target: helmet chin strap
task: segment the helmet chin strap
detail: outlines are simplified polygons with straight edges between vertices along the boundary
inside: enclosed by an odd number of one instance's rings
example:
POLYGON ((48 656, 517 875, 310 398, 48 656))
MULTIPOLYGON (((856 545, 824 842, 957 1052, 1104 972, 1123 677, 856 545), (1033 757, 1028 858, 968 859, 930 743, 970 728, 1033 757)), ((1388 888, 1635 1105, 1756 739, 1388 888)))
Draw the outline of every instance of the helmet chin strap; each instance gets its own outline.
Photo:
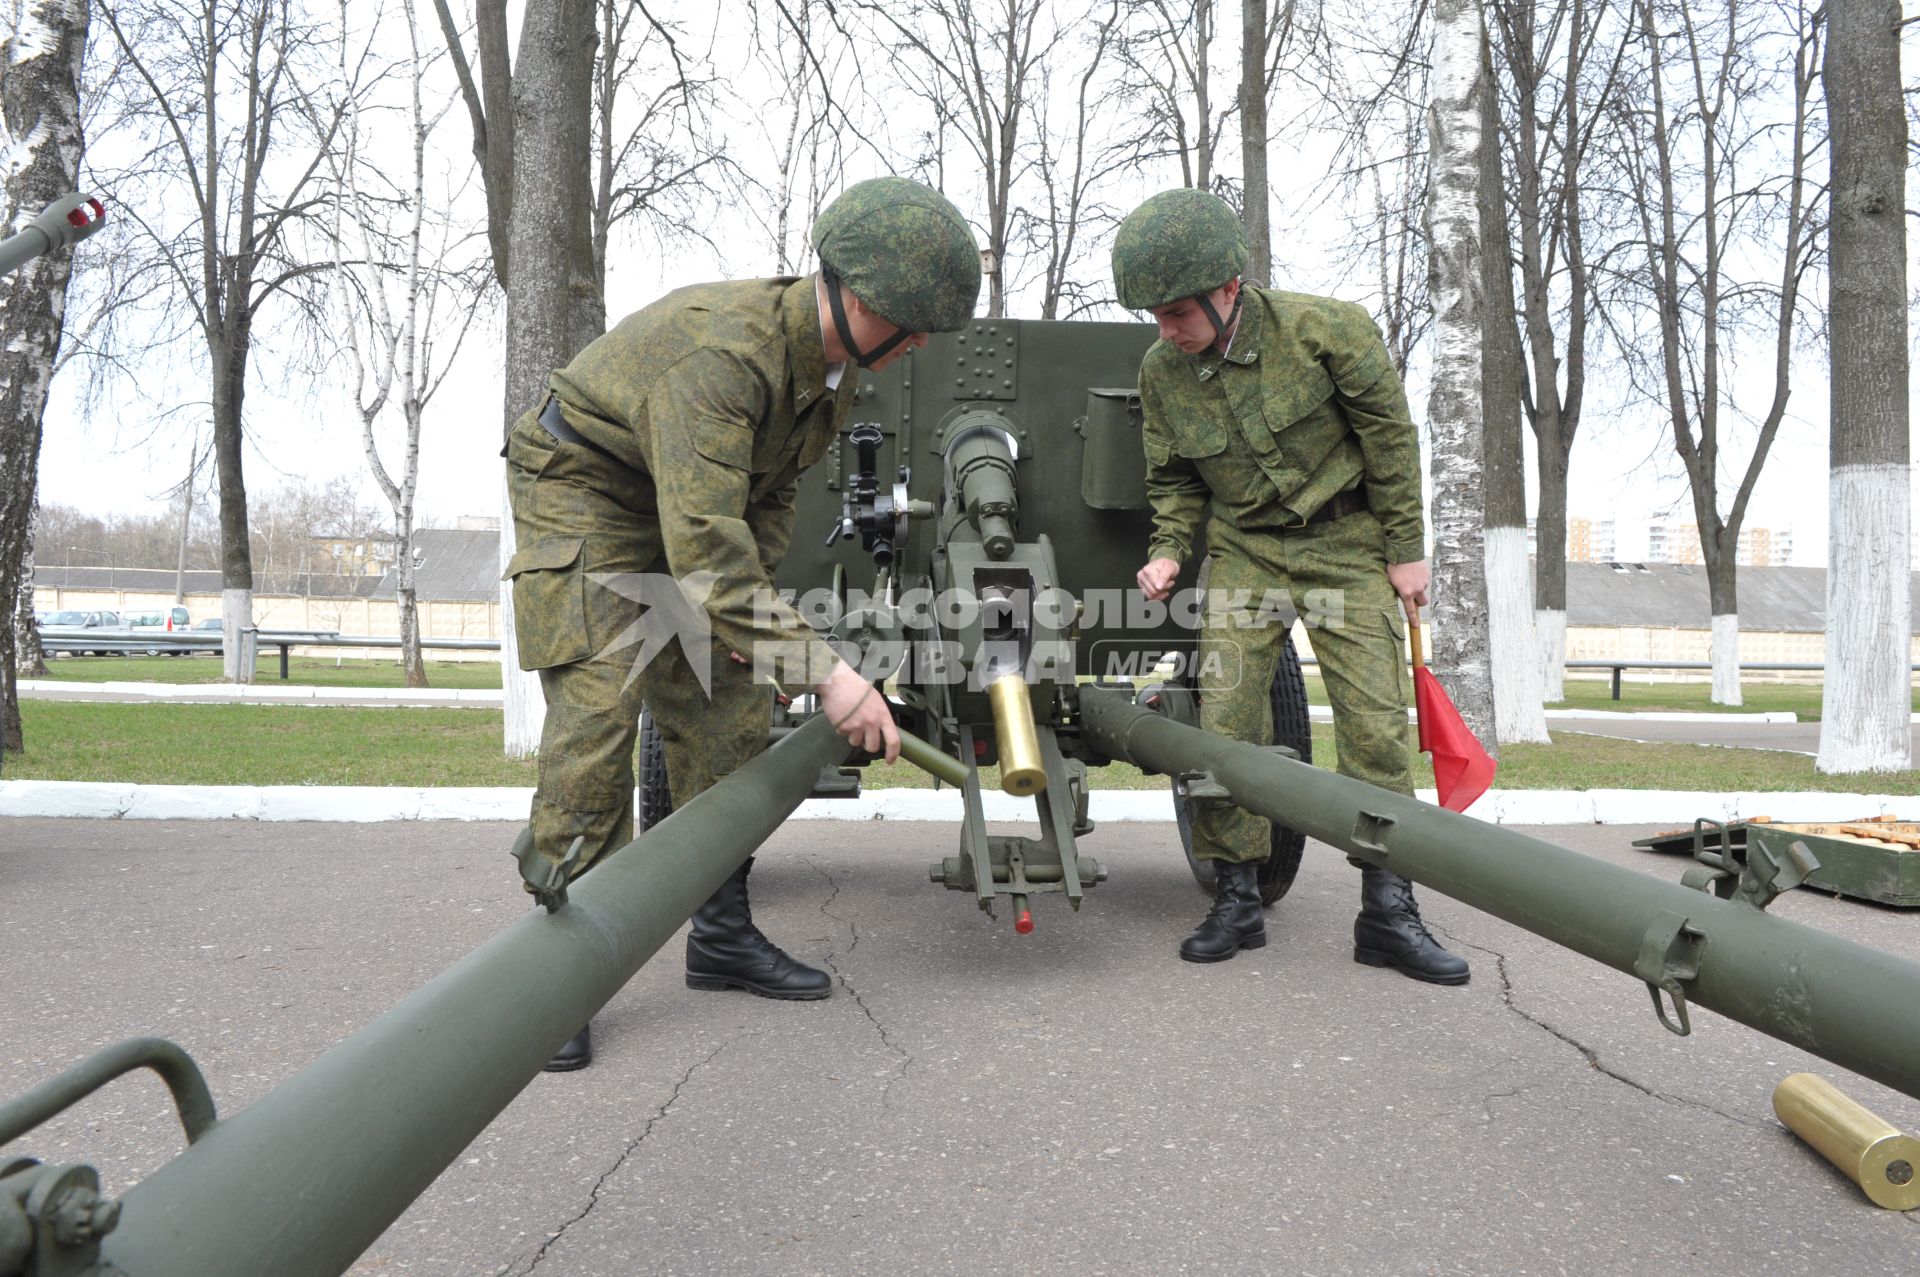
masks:
POLYGON ((844 349, 856 365, 864 369, 871 368, 873 364, 907 339, 909 335, 906 330, 896 327, 892 335, 872 350, 863 352, 855 341, 847 318, 838 275, 823 262, 821 266, 821 273, 837 334, 844 349))
POLYGON ((1196 301, 1211 322, 1216 332, 1216 343, 1224 342, 1237 321, 1244 297, 1244 285, 1236 291, 1233 304, 1224 322, 1207 293, 1194 294, 1196 301))

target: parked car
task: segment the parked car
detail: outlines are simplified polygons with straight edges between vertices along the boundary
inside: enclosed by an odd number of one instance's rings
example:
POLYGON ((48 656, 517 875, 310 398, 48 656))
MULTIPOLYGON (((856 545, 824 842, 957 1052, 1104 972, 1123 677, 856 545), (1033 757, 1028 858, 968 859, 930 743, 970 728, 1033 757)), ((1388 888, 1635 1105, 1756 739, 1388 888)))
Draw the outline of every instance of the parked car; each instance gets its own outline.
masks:
MULTIPOLYGON (((174 605, 164 610, 128 614, 125 619, 128 627, 137 632, 147 631, 158 632, 185 632, 189 627, 190 616, 185 606, 174 605)), ((167 647, 146 648, 147 655, 187 655, 186 649, 167 647)))
MULTIPOLYGON (((118 629, 123 627, 122 617, 117 612, 102 610, 62 610, 48 614, 43 624, 45 629, 118 629)), ((86 649, 80 655, 96 655, 100 653, 86 649)))
POLYGON ((95 630, 104 626, 119 626, 119 613, 48 613, 45 620, 39 623, 54 628, 71 628, 71 630, 95 630))
POLYGON ((184 632, 191 627, 189 610, 181 605, 172 605, 166 609, 127 615, 127 624, 134 629, 148 628, 184 632))
MULTIPOLYGON (((219 618, 204 618, 191 626, 191 631, 197 633, 212 632, 217 634, 223 630, 223 621, 219 618)), ((199 651, 206 651, 216 656, 223 655, 223 647, 217 646, 209 649, 195 649, 199 651)))

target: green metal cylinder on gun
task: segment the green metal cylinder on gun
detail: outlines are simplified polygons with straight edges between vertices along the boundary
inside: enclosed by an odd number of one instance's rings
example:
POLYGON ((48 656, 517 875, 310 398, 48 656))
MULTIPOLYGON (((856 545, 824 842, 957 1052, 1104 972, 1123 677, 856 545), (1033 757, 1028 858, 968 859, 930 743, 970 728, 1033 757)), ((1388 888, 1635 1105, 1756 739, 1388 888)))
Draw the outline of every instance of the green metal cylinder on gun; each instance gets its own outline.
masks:
POLYGON ((1005 417, 995 412, 977 411, 966 413, 950 426, 944 453, 947 472, 947 491, 953 495, 960 515, 977 530, 983 548, 990 559, 1005 559, 1015 546, 1018 505, 1015 465, 1018 449, 1005 417))

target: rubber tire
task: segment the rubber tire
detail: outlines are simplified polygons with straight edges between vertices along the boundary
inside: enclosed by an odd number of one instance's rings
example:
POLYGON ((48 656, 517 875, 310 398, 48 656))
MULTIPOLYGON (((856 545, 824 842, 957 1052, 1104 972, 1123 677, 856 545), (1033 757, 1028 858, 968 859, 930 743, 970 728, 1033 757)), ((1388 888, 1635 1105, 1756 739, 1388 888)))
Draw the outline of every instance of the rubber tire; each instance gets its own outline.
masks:
POLYGON ((638 784, 639 790, 639 810, 635 835, 640 834, 671 815, 673 808, 662 735, 649 712, 643 708, 640 719, 638 784))
MULTIPOLYGON (((1302 762, 1312 763, 1312 742, 1304 675, 1290 636, 1284 639, 1280 660, 1270 690, 1274 724, 1273 744, 1288 746, 1297 751, 1302 762)), ((1305 834, 1274 822, 1269 858, 1260 867, 1259 879, 1262 903, 1269 907, 1284 897, 1294 882, 1304 852, 1305 834)), ((1194 858, 1192 842, 1192 819, 1189 804, 1176 793, 1173 798, 1180 839, 1194 879, 1204 894, 1211 897, 1216 889, 1213 862, 1194 858)))

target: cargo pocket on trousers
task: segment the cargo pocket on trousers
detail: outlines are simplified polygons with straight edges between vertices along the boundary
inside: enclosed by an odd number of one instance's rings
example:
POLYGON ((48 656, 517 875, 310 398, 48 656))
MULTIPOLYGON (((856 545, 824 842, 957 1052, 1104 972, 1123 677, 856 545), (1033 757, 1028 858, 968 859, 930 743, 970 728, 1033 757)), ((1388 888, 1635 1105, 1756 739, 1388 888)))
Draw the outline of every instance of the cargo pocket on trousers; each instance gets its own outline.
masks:
MULTIPOLYGON (((1392 665, 1395 691, 1392 698, 1400 706, 1412 705, 1412 690, 1411 655, 1405 614, 1401 606, 1397 604, 1385 610, 1385 621, 1395 657, 1392 665)), ((1423 644, 1428 636, 1422 633, 1423 644)))
POLYGON ((581 564, 584 537, 548 536, 516 552, 503 575, 512 585, 519 667, 529 672, 584 661, 590 652, 585 603, 585 579, 581 564))

